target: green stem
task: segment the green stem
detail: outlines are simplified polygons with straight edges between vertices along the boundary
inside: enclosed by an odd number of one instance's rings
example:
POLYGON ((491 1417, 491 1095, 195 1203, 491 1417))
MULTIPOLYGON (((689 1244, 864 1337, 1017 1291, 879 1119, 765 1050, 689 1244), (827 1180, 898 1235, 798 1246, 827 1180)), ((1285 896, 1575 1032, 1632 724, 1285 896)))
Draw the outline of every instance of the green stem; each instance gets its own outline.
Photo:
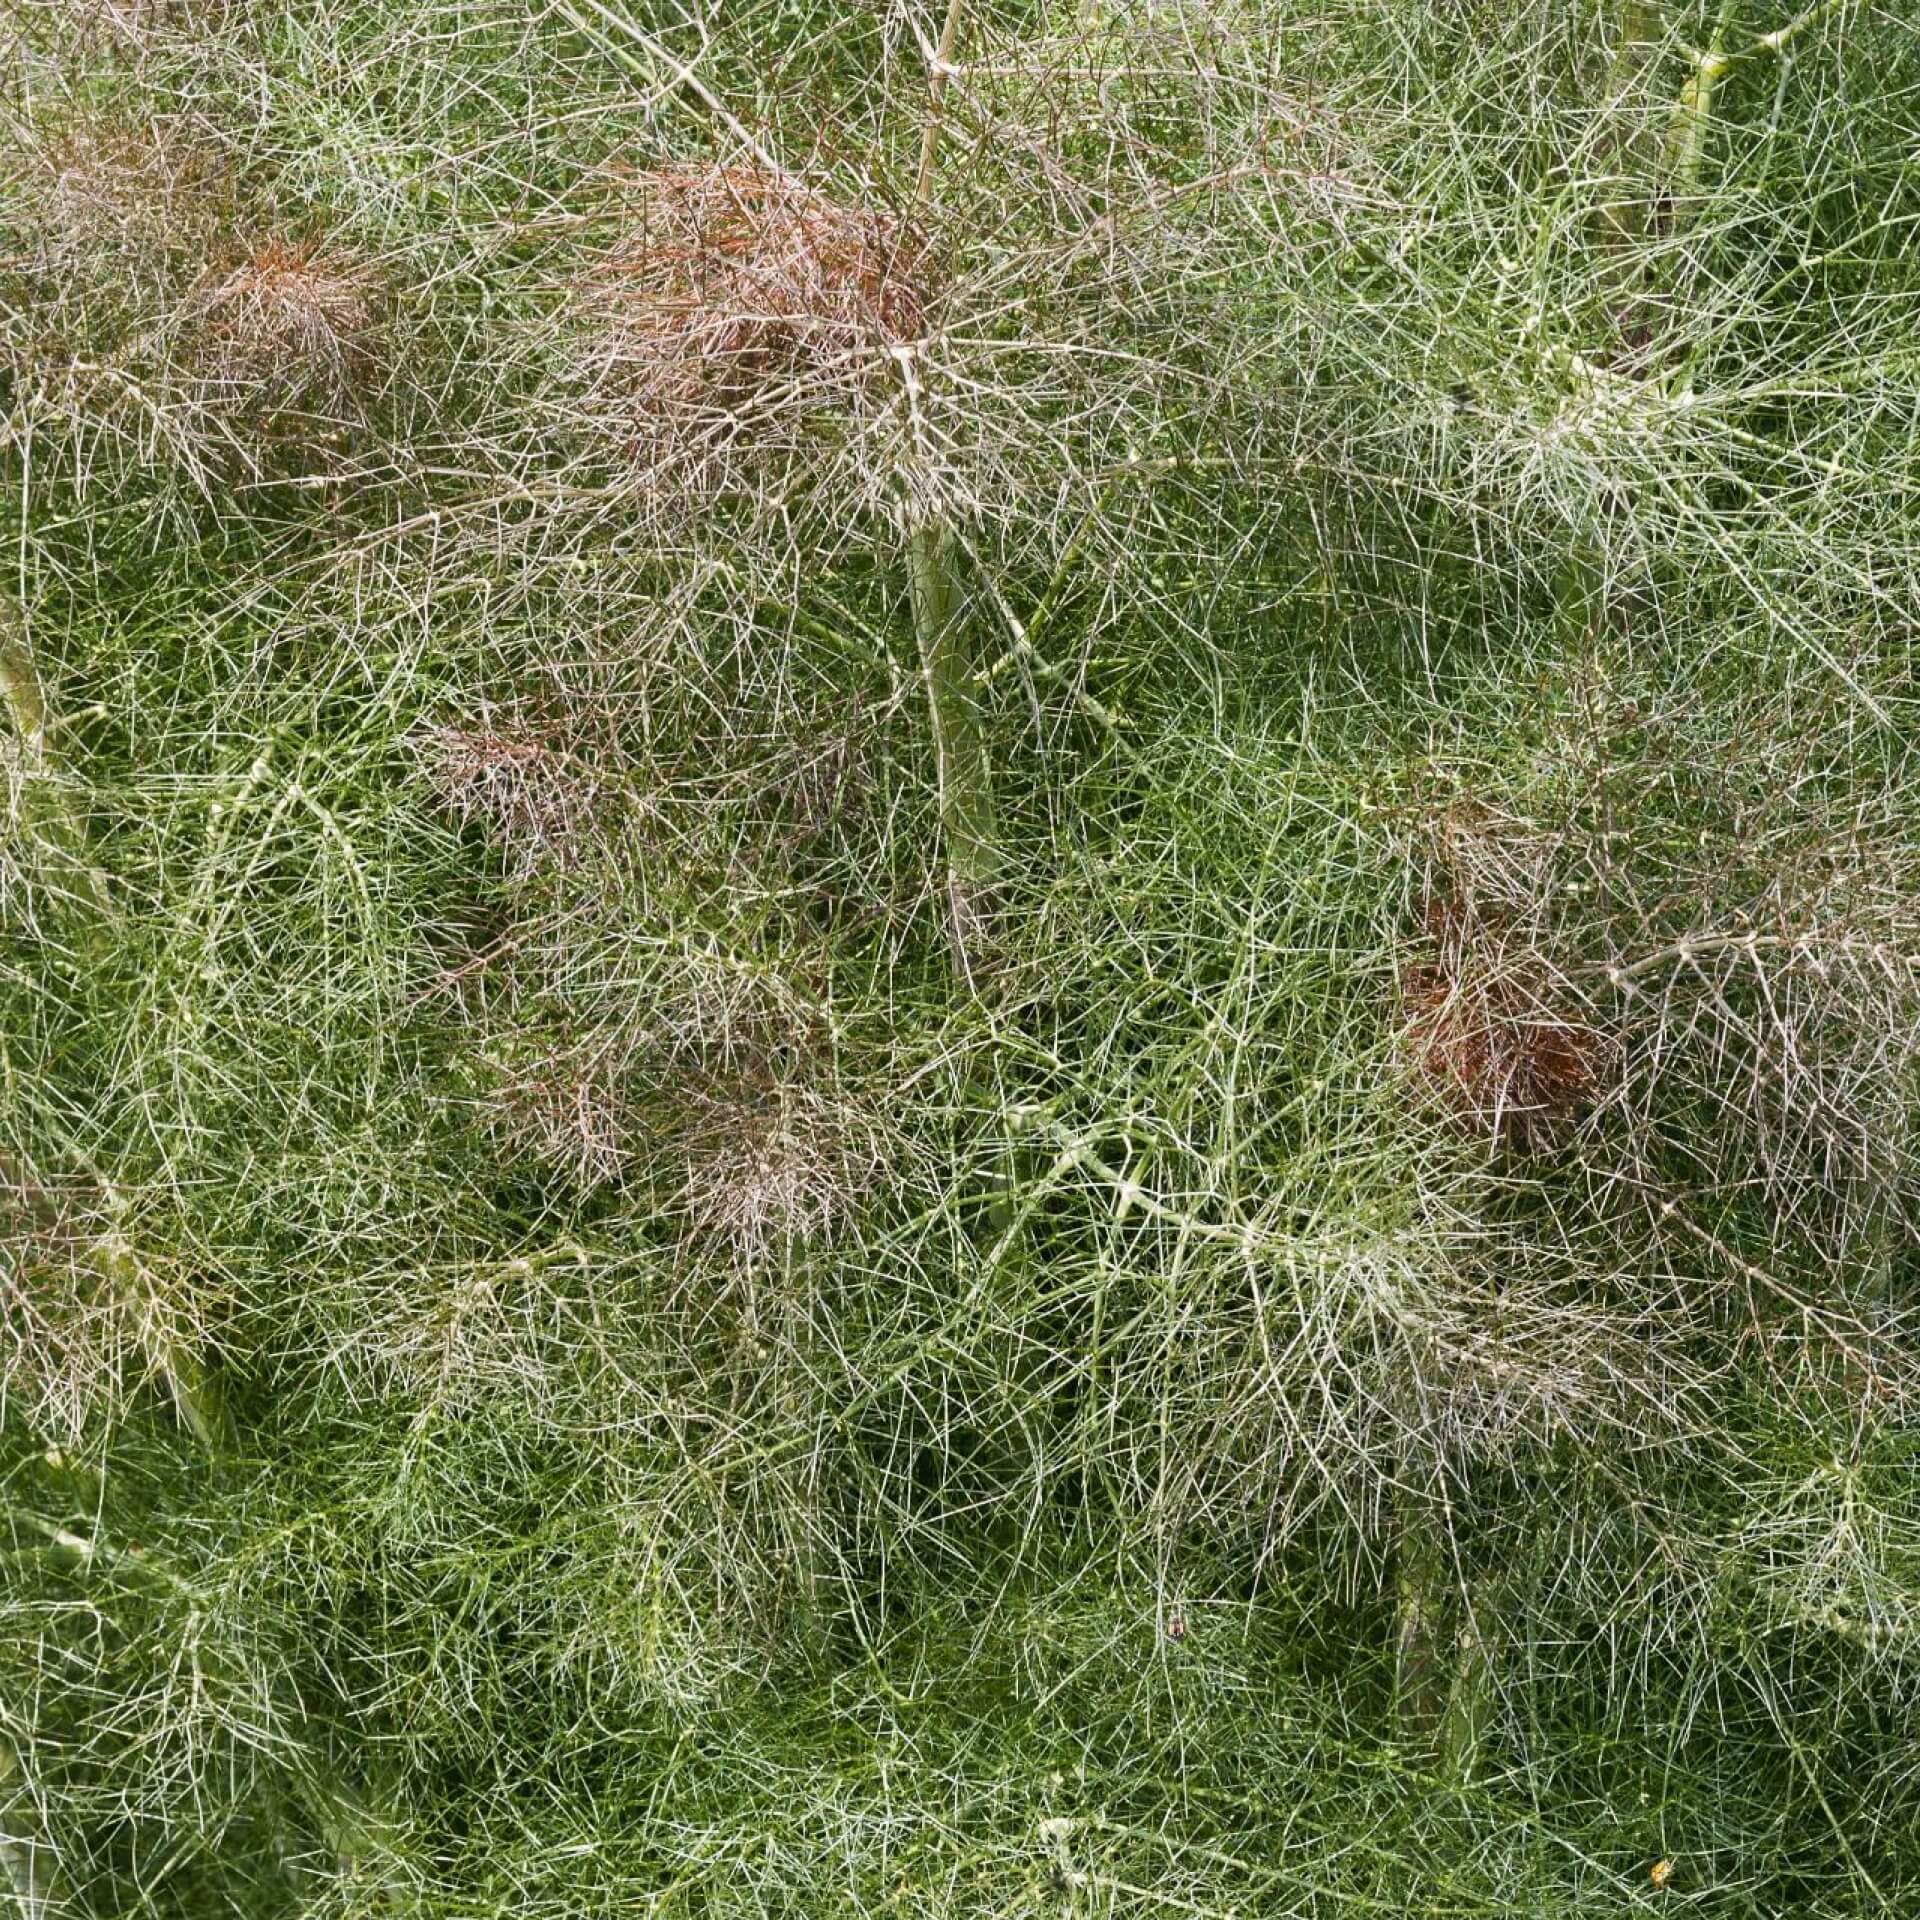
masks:
POLYGON ((1445 1547, 1431 1513, 1408 1508, 1397 1514, 1394 1539, 1395 1633, 1395 1715, 1401 1740, 1421 1748, 1436 1741, 1444 1718, 1447 1693, 1444 1651, 1451 1605, 1445 1574, 1445 1547))
POLYGON ((1718 82, 1731 63, 1724 49, 1734 0, 1722 0, 1708 47, 1695 55, 1678 99, 1668 131, 1664 160, 1668 189, 1684 223, 1699 187, 1714 97, 1718 82))
POLYGON ((1732 57, 1742 59, 1784 52, 1800 35, 1841 11, 1851 0, 1815 0, 1815 4, 1810 5, 1779 28, 1760 36, 1732 57))
POLYGON ((1437 1575, 1432 1548, 1423 1528, 1403 1519, 1394 1542, 1394 1716, 1400 1725, 1400 1739, 1414 1743, 1426 1742, 1440 1722, 1445 1691, 1440 1680, 1440 1624, 1446 1596, 1437 1575))
POLYGON ((989 759, 974 675, 973 632, 958 574, 956 541, 948 524, 938 518, 910 530, 907 553, 913 618, 934 743, 941 825, 945 847, 952 935, 958 964, 964 972, 967 945, 986 895, 1001 873, 989 759))
MULTIPOLYGON (((908 535, 907 562, 912 612, 935 749, 940 814, 947 872, 950 935, 957 972, 966 975, 968 949, 985 898, 1000 874, 997 828, 990 781, 991 762, 982 719, 972 623, 960 582, 956 533, 945 515, 915 516, 908 535)), ((927 114, 908 219, 916 218, 930 195, 949 73, 964 19, 966 0, 949 0, 938 41, 929 58, 927 114)), ((919 437, 919 391, 911 353, 899 361, 910 428, 919 437)))
POLYGON ((1603 237, 1613 250, 1623 253, 1647 235, 1651 210, 1650 184, 1657 168, 1657 154, 1637 110, 1646 93, 1648 79, 1660 58, 1666 34, 1660 8, 1653 0, 1625 0, 1621 16, 1621 38, 1614 56, 1606 94, 1614 112, 1613 164, 1625 181, 1637 183, 1624 200, 1605 209, 1603 237))
POLYGON ((924 131, 915 188, 911 204, 915 211, 924 203, 930 188, 941 123, 941 113, 952 61, 964 13, 965 0, 949 0, 940 38, 931 60, 928 87, 928 118, 924 131))
POLYGON ((1448 1697, 1440 1734, 1440 1762, 1444 1774, 1461 1785, 1472 1783, 1487 1740, 1494 1697, 1492 1653, 1471 1595, 1467 1596, 1452 1647, 1448 1697))
POLYGON ((1430 1756, 1445 1777, 1461 1784, 1471 1780, 1484 1742, 1492 1693, 1492 1665, 1488 1641, 1469 1594, 1454 1572, 1443 1511, 1426 1504, 1407 1505, 1397 1515, 1394 1545, 1395 1619, 1395 1713, 1400 1740, 1430 1756))

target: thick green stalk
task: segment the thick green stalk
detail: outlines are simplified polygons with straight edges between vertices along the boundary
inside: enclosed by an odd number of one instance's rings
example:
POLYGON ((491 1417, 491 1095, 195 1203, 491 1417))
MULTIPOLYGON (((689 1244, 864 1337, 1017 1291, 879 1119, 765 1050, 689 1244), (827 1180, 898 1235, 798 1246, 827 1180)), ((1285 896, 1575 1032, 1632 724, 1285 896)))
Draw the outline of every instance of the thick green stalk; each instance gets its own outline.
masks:
POLYGON ((1625 253, 1646 236, 1651 223, 1652 191, 1658 160, 1658 137, 1651 133, 1638 108, 1649 95, 1648 81, 1661 56, 1665 33, 1660 7, 1651 0, 1626 0, 1621 10, 1620 34, 1607 84, 1607 96, 1614 113, 1610 140, 1613 167, 1621 177, 1624 194, 1604 209, 1604 238, 1614 250, 1625 253))
POLYGON ((1485 1594, 1470 1594, 1455 1575, 1443 1513, 1428 1505, 1408 1503, 1396 1515, 1394 1563, 1396 1614, 1395 1712, 1400 1739, 1429 1756, 1447 1778, 1462 1782, 1472 1779, 1485 1738, 1493 1687, 1491 1653, 1477 1608, 1490 1603, 1485 1594))
POLYGON ((1491 1603, 1484 1584, 1463 1608, 1453 1643, 1448 1696, 1440 1731, 1439 1756, 1443 1773, 1463 1784, 1474 1780, 1487 1738, 1494 1699, 1494 1672, 1491 1648, 1484 1634, 1478 1611, 1491 1603))
MULTIPOLYGON (((951 937, 957 971, 966 973, 968 948, 988 892, 1000 874, 997 829, 990 779, 991 764, 981 713, 973 630, 958 572, 958 542, 945 516, 915 517, 909 532, 907 557, 911 603, 935 749, 940 812, 946 864, 951 937)), ((928 107, 912 204, 915 215, 930 194, 947 83, 964 16, 964 0, 950 0, 929 66, 928 107)), ((900 362, 910 422, 917 435, 919 392, 910 355, 900 362)))
MULTIPOLYGON (((1664 188, 1677 207, 1676 226, 1690 225, 1702 176, 1715 98, 1720 81, 1737 63, 1785 54, 1797 38, 1839 12, 1845 0, 1818 0, 1780 27, 1729 52, 1727 44, 1735 0, 1722 0, 1706 47, 1691 54, 1689 68, 1671 112, 1661 157, 1664 188)), ((1629 38, 1644 32, 1646 19, 1658 17, 1645 0, 1628 0, 1629 38)))
POLYGON ((964 971, 967 946, 987 894, 1001 872, 988 752, 976 686, 973 630, 957 568, 957 544, 945 520, 936 519, 914 527, 909 534, 907 554, 913 617, 933 737, 953 939, 957 963, 964 971))
MULTIPOLYGON (((1688 70, 1668 115, 1664 136, 1654 144, 1636 110, 1665 49, 1666 29, 1659 0, 1623 0, 1620 34, 1608 91, 1621 115, 1613 146, 1629 178, 1653 176, 1661 200, 1675 209, 1678 224, 1687 224, 1699 185, 1717 85, 1736 57, 1725 51, 1733 0, 1722 0, 1707 47, 1688 54, 1688 70)), ((1612 212, 1611 224, 1622 242, 1646 236, 1650 203, 1638 197, 1612 212)))
POLYGON ((1664 162, 1668 191, 1673 197, 1681 224, 1690 224, 1694 199, 1699 187, 1715 92, 1719 81, 1730 63, 1724 47, 1732 10, 1732 0, 1723 0, 1708 47, 1695 55, 1677 101, 1668 131, 1664 162))
POLYGON ((1395 1592, 1395 1713, 1401 1740, 1424 1749, 1437 1741, 1445 1714, 1448 1687, 1445 1651, 1452 1608, 1443 1541, 1432 1515, 1423 1510, 1401 1505, 1395 1515, 1393 1576, 1395 1592))

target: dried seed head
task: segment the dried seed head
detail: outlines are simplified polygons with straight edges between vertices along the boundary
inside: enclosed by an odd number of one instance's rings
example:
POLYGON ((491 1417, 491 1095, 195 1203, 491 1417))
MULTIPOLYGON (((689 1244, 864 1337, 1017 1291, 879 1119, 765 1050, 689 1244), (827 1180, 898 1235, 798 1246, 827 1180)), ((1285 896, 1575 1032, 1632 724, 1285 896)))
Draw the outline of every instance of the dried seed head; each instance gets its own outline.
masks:
POLYGON ((611 796, 609 778, 556 731, 521 716, 494 723, 430 728, 419 740, 425 770, 444 803, 463 820, 483 820, 498 835, 516 869, 524 874, 548 863, 572 866, 590 841, 611 796))
POLYGON ((1598 1096, 1619 1050, 1611 1037, 1571 1012, 1550 971, 1530 949, 1507 951, 1489 927, 1443 899, 1429 911, 1429 931, 1438 946, 1437 957, 1409 968, 1403 978, 1403 1061, 1416 1092, 1438 1105, 1463 1130, 1524 1149, 1538 1149, 1598 1096))
POLYGON ((124 263, 146 271, 171 255, 211 248, 230 195, 215 155, 187 127, 168 121, 141 122, 101 116, 75 118, 58 127, 37 150, 36 164, 23 183, 29 214, 48 266, 65 272, 87 264, 124 263))
POLYGON ((1463 915, 1532 916, 1553 896, 1553 863, 1559 848, 1556 838, 1530 821, 1497 810, 1476 797, 1458 796, 1428 814, 1421 822, 1421 854, 1434 891, 1444 893, 1463 915))
POLYGON ((591 1188, 617 1177, 626 1166, 629 1110, 619 1058, 607 1051, 570 1048, 556 1051, 508 1072, 490 1101, 492 1115, 509 1141, 573 1177, 581 1186, 591 1188))
POLYGON ((69 1442, 77 1441, 97 1414, 120 1404, 142 1384, 173 1375, 175 1355, 196 1348, 206 1335, 199 1306, 177 1272, 146 1259, 126 1238, 116 1209, 99 1187, 85 1179, 44 1186, 0 1154, 0 1396, 22 1404, 36 1428, 69 1442))
POLYGON ((381 364, 381 280, 375 268, 348 252, 319 239, 295 241, 275 236, 260 243, 238 265, 209 279, 191 305, 192 357, 203 383, 218 397, 253 410, 318 409, 335 413, 347 410, 376 378, 381 364))
POLYGON ((696 1228, 728 1238, 743 1257, 762 1256, 783 1242, 807 1238, 826 1229, 846 1207, 860 1181, 843 1116, 826 1101, 797 1086, 774 1086, 758 1093, 705 1098, 687 1143, 689 1156, 686 1198, 696 1228))
POLYGON ((63 10, 76 51, 140 50, 169 34, 215 31, 224 21, 227 0, 68 0, 63 10))
POLYGON ((897 385, 894 355, 923 333, 928 297, 926 245, 889 212, 839 203, 796 175, 756 165, 669 168, 639 175, 632 185, 639 205, 633 225, 581 281, 575 296, 584 344, 581 370, 588 389, 605 403, 639 465, 698 473, 740 455, 780 445, 823 408, 855 406, 875 389, 897 385))

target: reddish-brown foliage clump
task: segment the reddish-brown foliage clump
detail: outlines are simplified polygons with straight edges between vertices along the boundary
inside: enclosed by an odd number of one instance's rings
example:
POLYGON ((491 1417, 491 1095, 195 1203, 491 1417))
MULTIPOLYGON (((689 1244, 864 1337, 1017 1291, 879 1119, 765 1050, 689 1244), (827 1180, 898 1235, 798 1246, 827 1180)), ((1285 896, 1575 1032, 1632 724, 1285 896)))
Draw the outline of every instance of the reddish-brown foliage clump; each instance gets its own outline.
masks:
POLYGON ((615 404, 644 463, 711 458, 743 439, 762 440, 781 418, 854 396, 888 374, 890 354, 922 335, 928 298, 926 247, 902 222, 883 210, 842 204, 794 174, 758 165, 666 168, 636 177, 636 222, 584 278, 577 291, 586 338, 584 373, 592 390, 615 404), (755 417, 754 433, 740 431, 746 415, 755 417))
POLYGON ((1521 942, 1504 943, 1493 929, 1443 897, 1430 904, 1426 924, 1436 955, 1405 970, 1401 984, 1406 1023, 1402 1038, 1405 1069, 1418 1094, 1437 1105, 1462 1130, 1528 1151, 1542 1147, 1600 1094, 1618 1051, 1611 1036, 1567 1010, 1567 996, 1545 964, 1521 942))
POLYGON ((273 235, 255 246, 237 265, 210 280, 193 303, 195 360, 203 379, 217 392, 238 403, 266 409, 313 407, 342 410, 373 381, 381 364, 381 281, 374 267, 344 249, 317 238, 295 240, 273 235))

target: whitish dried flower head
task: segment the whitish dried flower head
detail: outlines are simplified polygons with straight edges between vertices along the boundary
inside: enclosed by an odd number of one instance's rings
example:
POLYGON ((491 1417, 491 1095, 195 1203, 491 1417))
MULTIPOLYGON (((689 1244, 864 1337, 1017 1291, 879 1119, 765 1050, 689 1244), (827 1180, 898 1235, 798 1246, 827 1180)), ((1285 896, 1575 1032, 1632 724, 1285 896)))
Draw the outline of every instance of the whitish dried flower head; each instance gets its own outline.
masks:
POLYGON ((820 1096, 793 1086, 776 1086, 759 1095, 708 1099, 690 1137, 686 1199, 696 1228, 728 1239, 743 1258, 762 1257, 783 1243, 806 1239, 827 1229, 849 1204, 863 1177, 845 1116, 820 1096))
POLYGON ((498 837, 516 871, 527 873, 546 863, 571 865, 590 841, 611 797, 607 777, 553 731, 517 718, 471 726, 442 725, 426 731, 419 746, 427 774, 445 805, 464 821, 483 821, 498 837))
POLYGON ((622 1080, 622 1060, 612 1053, 575 1047, 552 1053, 509 1071, 490 1102, 493 1117, 511 1143, 567 1174, 587 1189, 617 1178, 627 1164, 628 1102, 622 1080))
POLYGON ((82 116, 66 121, 43 140, 21 185, 30 222, 47 265, 65 271, 117 263, 148 271, 170 255, 210 248, 226 210, 229 192, 215 155, 190 129, 169 121, 143 122, 103 116, 82 116))

